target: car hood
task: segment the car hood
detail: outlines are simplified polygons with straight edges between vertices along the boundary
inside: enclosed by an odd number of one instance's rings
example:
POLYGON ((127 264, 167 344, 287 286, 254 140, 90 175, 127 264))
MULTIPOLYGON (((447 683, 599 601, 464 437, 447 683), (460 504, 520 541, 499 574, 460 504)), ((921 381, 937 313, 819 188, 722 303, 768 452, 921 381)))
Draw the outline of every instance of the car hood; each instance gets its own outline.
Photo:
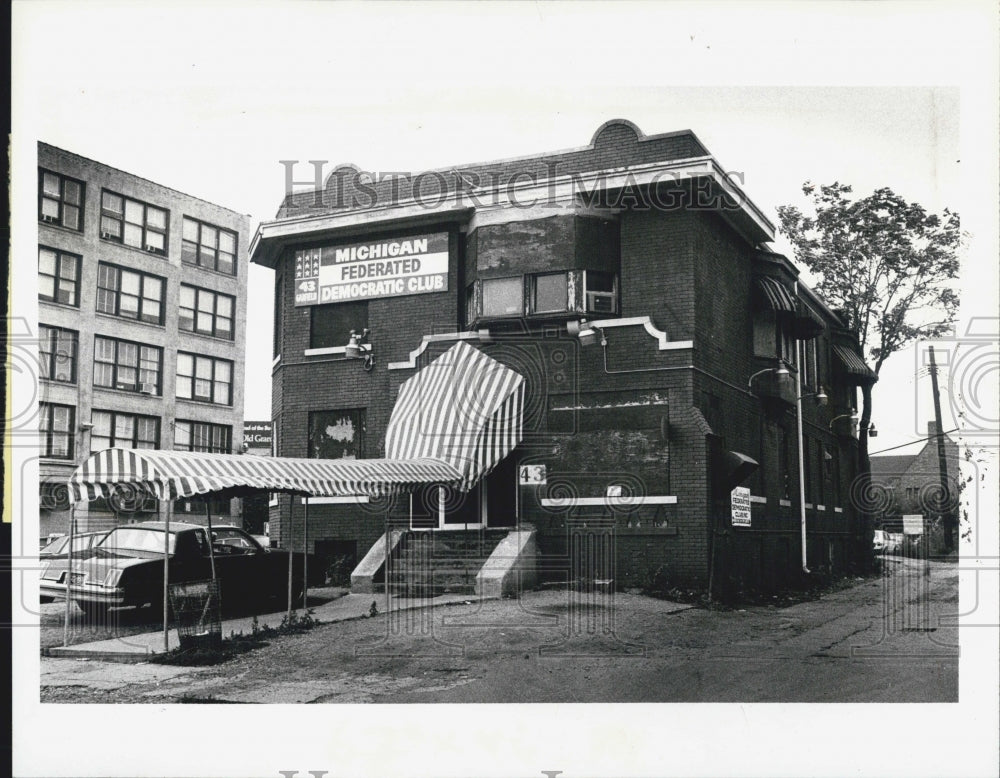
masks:
MULTIPOLYGON (((110 552, 106 550, 96 553, 92 552, 83 557, 74 556, 72 568, 74 573, 85 572, 85 580, 93 582, 103 582, 111 570, 122 570, 133 567, 154 562, 152 558, 141 557, 131 553, 121 550, 110 552)), ((58 580, 67 568, 67 557, 62 557, 45 560, 42 570, 42 578, 58 580)))

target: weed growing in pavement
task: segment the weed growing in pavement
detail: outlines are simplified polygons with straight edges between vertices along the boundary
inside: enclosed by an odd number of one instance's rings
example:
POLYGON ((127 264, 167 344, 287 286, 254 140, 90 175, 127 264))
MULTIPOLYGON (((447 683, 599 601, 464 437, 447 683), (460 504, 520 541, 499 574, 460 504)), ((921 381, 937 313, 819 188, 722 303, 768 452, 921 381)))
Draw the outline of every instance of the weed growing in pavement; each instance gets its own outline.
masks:
POLYGON ((305 633, 322 622, 314 616, 314 610, 310 609, 300 616, 298 612, 293 612, 290 619, 286 613, 277 629, 266 624, 261 625, 256 616, 252 620, 249 636, 243 633, 231 631, 230 636, 214 646, 199 646, 192 648, 180 647, 165 653, 153 655, 149 661, 159 664, 186 666, 203 666, 219 664, 230 660, 239 655, 267 645, 269 639, 286 635, 305 633))

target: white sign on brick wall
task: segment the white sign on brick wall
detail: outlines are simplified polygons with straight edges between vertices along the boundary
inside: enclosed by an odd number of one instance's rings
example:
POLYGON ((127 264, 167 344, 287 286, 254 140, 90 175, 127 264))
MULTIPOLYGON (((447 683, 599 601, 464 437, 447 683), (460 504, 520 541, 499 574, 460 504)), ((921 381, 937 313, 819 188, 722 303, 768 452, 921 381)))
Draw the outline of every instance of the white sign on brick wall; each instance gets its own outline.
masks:
POLYGON ((750 489, 746 487, 735 487, 731 493, 731 504, 732 526, 751 527, 751 510, 750 489))

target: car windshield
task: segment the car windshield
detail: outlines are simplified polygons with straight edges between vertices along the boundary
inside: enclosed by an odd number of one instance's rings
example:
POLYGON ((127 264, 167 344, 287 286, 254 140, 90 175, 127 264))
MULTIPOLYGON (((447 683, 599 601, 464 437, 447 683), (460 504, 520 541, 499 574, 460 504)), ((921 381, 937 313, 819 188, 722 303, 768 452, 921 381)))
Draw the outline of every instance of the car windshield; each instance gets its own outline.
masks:
POLYGON ((68 535, 56 539, 42 548, 40 553, 45 554, 57 554, 62 552, 68 544, 69 537, 68 535))
MULTIPOLYGON (((121 527, 111 531, 98 547, 112 552, 119 549, 159 553, 163 553, 164 538, 162 530, 153 528, 121 527)), ((169 532, 168 553, 173 554, 175 549, 176 535, 169 532)))

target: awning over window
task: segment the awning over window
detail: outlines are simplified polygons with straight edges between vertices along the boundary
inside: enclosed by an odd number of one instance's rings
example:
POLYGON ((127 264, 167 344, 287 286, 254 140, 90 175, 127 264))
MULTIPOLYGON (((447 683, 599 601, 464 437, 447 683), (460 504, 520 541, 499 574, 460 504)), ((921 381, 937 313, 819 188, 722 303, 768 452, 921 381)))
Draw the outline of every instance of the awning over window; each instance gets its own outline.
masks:
POLYGON ((350 460, 295 459, 188 452, 112 448, 95 453, 76 469, 69 479, 70 498, 73 502, 111 496, 112 486, 124 485, 143 490, 164 501, 216 492, 225 492, 234 495, 260 490, 306 494, 315 496, 364 495, 377 497, 412 490, 427 483, 447 483, 458 485, 463 474, 445 462, 420 459, 398 460, 376 459, 350 460))
POLYGON ((521 375, 464 342, 459 342, 403 384, 386 433, 386 454, 391 459, 429 458, 445 462, 462 472, 460 489, 467 490, 492 470, 521 441, 524 380, 521 375))
POLYGON ((878 378, 876 374, 869 368, 861 357, 854 351, 850 348, 839 344, 834 344, 833 349, 834 353, 843 366, 848 375, 854 378, 859 383, 874 383, 878 378))
POLYGON ((797 306, 793 321, 793 329, 795 337, 802 340, 808 340, 816 337, 824 331, 826 326, 822 318, 817 314, 807 305, 800 301, 797 306))
POLYGON ((758 305, 771 309, 777 313, 794 314, 797 309, 796 301, 790 290, 778 280, 765 276, 758 276, 754 280, 758 305))

